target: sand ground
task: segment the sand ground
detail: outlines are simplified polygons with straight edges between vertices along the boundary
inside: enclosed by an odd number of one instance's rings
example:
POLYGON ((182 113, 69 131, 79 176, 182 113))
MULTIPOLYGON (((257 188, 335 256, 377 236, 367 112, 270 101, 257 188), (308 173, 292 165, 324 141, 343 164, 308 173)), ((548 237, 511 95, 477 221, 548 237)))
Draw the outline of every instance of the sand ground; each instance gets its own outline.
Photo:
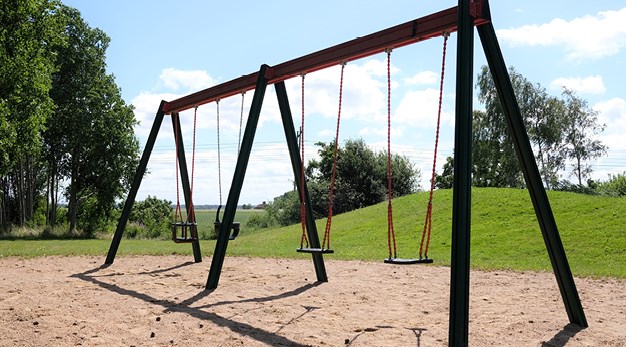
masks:
MULTIPOLYGON (((312 261, 305 260, 269 259, 226 257, 218 290, 204 291, 211 258, 202 263, 194 264, 190 256, 143 256, 139 257, 118 257, 112 266, 102 267, 103 257, 49 257, 30 259, 0 258, 0 345, 5 346, 351 346, 447 346, 450 269, 446 267, 415 265, 398 266, 374 262, 325 260, 330 282, 316 283, 312 261)), ((626 346, 626 280, 575 278, 589 325, 585 330, 569 323, 553 273, 495 271, 491 272, 472 271, 469 340, 472 346, 626 346)))

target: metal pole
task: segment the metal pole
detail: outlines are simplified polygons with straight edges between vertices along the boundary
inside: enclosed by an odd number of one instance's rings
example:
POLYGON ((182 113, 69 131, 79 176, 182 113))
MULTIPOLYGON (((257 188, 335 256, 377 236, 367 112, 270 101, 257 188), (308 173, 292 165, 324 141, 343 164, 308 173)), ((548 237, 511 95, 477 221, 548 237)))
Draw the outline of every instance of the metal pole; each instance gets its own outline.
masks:
POLYGON ((233 178, 226 205, 221 226, 216 245, 206 286, 208 290, 217 288, 228 244, 229 232, 231 230, 235 215, 238 201, 241 191, 251 151, 263 101, 268 82, 265 76, 269 66, 264 64, 260 68, 253 98, 246 127, 242 141, 233 178))
MULTIPOLYGON (((171 116, 173 131, 176 131, 175 137, 177 140, 177 153, 180 177, 184 195, 186 212, 189 214, 189 209, 192 208, 191 215, 190 213, 191 219, 187 222, 196 222, 195 217, 195 210, 193 209, 192 197, 190 187, 189 177, 182 133, 179 112, 174 112, 171 116)), ((194 261, 197 263, 202 261, 201 251, 200 249, 199 240, 196 235, 191 235, 196 238, 191 242, 194 255, 194 261)))
POLYGON ((471 0, 459 0, 458 11, 457 71, 456 86, 456 108, 454 158, 453 206, 452 227, 450 309, 449 326, 449 346, 468 346, 469 309, 470 266, 471 166, 472 139, 473 59, 473 29, 474 23, 470 13, 471 0))
POLYGON ((535 159, 508 73, 497 39, 493 25, 489 23, 478 27, 478 31, 503 109, 509 130, 512 135, 516 151, 524 176, 540 227, 553 269, 570 322, 577 324, 582 327, 587 327, 588 325, 560 237, 554 217, 535 159))
MULTIPOLYGON (((301 160, 298 148, 298 143, 285 85, 283 81, 274 84, 283 122, 283 126, 287 143, 289 149, 290 157, 294 174, 295 182, 300 182, 303 174, 301 160)), ((301 197, 301 189, 304 189, 306 212, 306 228, 309 241, 311 248, 321 248, 318 234, 313 214, 313 210, 310 201, 309 193, 305 181, 305 186, 301 188, 301 185, 297 184, 298 196, 301 197)), ((312 253, 312 257, 318 282, 327 282, 328 280, 324 264, 322 253, 312 253)))
POLYGON ((134 179, 124 205, 123 210, 117 225, 116 231, 112 240, 105 262, 105 264, 113 264, 121 239, 130 215, 137 193, 146 170, 147 165, 155 142, 164 117, 163 108, 166 102, 162 100, 157 112, 148 138, 138 167, 135 173, 134 179))

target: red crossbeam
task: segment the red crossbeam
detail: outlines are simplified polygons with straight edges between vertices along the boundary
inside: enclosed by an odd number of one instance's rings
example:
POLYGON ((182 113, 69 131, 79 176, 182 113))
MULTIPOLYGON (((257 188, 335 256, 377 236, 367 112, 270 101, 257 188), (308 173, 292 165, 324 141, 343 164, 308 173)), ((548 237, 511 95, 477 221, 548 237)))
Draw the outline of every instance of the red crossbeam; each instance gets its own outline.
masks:
MULTIPOLYGON (((328 67, 380 53, 387 49, 400 47, 442 35, 446 32, 457 32, 458 8, 454 7, 365 36, 294 59, 282 63, 269 68, 265 76, 270 84, 275 83, 303 74, 323 69, 328 67)), ((166 103, 163 110, 167 113, 178 112, 254 89, 258 76, 258 71, 188 95, 166 103)), ((475 25, 482 25, 490 20, 475 14, 475 25)))

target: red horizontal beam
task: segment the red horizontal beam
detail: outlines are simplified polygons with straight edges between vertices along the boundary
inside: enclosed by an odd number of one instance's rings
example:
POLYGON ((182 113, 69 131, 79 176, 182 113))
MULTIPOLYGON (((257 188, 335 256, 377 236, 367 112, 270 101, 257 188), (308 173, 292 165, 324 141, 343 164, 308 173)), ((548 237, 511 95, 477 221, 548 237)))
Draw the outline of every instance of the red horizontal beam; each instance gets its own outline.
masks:
MULTIPOLYGON (((282 63, 269 68, 265 76, 270 84, 279 82, 303 74, 323 69, 335 65, 373 55, 389 49, 400 47, 442 35, 446 32, 457 32, 458 10, 456 6, 427 16, 404 23, 366 36, 361 37, 297 58, 282 63)), ((258 71, 185 96, 170 102, 166 102, 163 109, 165 113, 178 112, 254 89, 258 76, 258 71)), ((476 16, 474 25, 480 25, 490 21, 486 18, 476 16)))

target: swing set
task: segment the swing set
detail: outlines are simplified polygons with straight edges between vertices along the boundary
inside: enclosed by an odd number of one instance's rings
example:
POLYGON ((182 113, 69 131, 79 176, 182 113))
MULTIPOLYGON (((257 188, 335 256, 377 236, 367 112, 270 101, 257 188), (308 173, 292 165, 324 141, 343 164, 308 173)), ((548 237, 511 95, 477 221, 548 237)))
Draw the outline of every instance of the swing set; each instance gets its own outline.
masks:
MULTIPOLYGON (((318 282, 328 281, 322 254, 332 253, 330 235, 332 219, 334 180, 336 170, 344 68, 346 63, 383 52, 387 52, 388 80, 387 110, 388 126, 387 169, 388 173, 388 236, 389 256, 385 261, 391 263, 433 262, 428 256, 432 219, 432 205, 441 108, 447 37, 451 33, 457 32, 454 164, 452 219, 449 346, 468 346, 470 269, 471 161, 474 28, 477 30, 503 109, 507 126, 513 136, 515 148, 570 323, 584 327, 588 326, 552 211, 537 166, 494 29, 487 0, 459 0, 457 6, 324 49, 271 67, 263 64, 258 71, 168 102, 161 102, 104 264, 112 265, 164 116, 170 114, 175 135, 177 158, 177 168, 187 208, 187 220, 172 227, 181 229, 180 241, 191 242, 196 262, 201 261, 193 204, 193 153, 191 183, 187 171, 179 118, 179 112, 242 93, 250 90, 254 92, 244 133, 240 140, 237 161, 222 220, 215 220, 219 232, 206 285, 209 290, 217 288, 229 241, 238 234, 230 232, 235 224, 234 219, 267 85, 274 85, 295 180, 301 203, 302 236, 299 251, 311 254, 318 282), (392 181, 390 149, 390 54, 394 49, 440 36, 444 37, 437 129, 430 191, 418 259, 397 259, 392 203, 392 181), (323 242, 319 240, 304 174, 304 76, 309 73, 341 64, 339 100, 332 179, 329 194, 329 210, 323 242), (301 76, 302 106, 302 132, 300 152, 284 80, 301 76)), ((173 239, 179 238, 173 230, 173 239)))

